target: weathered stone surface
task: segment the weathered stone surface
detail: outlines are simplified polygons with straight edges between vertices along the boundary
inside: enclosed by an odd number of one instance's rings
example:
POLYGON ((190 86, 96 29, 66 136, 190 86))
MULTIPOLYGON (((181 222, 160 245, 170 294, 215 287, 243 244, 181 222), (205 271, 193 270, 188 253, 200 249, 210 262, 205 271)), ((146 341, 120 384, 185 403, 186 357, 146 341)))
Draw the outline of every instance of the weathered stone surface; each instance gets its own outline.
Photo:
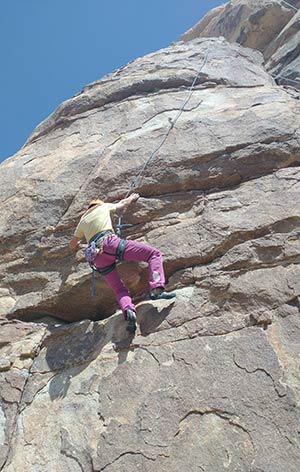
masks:
MULTIPOLYGON (((300 0, 290 0, 289 5, 283 1, 273 0, 233 0, 212 10, 197 24, 188 31, 182 35, 181 39, 186 42, 199 37, 217 37, 222 36, 231 42, 236 42, 246 47, 257 49, 264 54, 266 68, 275 76, 280 76, 300 82, 300 35, 299 31, 300 11, 300 0)), ((300 88, 297 82, 290 82, 282 78, 278 78, 279 83, 292 85, 296 88, 300 88)))
POLYGON ((115 471, 141 469, 147 471, 191 470, 220 471, 297 471, 300 458, 297 435, 299 425, 296 412, 296 400, 292 393, 294 371, 284 374, 282 368, 284 362, 288 372, 298 346, 292 326, 297 326, 300 317, 295 313, 283 319, 281 338, 273 325, 265 331, 241 316, 232 316, 234 311, 211 313, 199 303, 202 298, 201 288, 180 289, 175 304, 166 301, 140 304, 138 319, 140 328, 133 342, 128 338, 120 314, 96 323, 88 321, 62 326, 41 325, 44 339, 30 369, 30 375, 18 405, 18 418, 4 470, 6 472, 31 471, 115 471))
MULTIPOLYGON (((176 269, 188 266, 196 253, 197 261, 206 261, 197 255, 206 251, 205 233, 209 229, 201 224, 202 213, 210 212, 211 204, 206 208, 207 192, 214 194, 214 189, 228 189, 280 168, 293 165, 299 161, 299 102, 278 87, 260 65, 261 55, 221 40, 198 40, 179 44, 140 59, 98 82, 87 87, 82 93, 65 103, 34 132, 27 145, 16 156, 1 165, 2 221, 4 289, 9 293, 9 313, 19 317, 48 314, 71 320, 89 318, 102 318, 116 309, 111 303, 111 291, 99 280, 96 292, 102 296, 89 299, 90 271, 83 261, 82 252, 74 257, 66 246, 82 210, 90 198, 98 194, 110 200, 123 196, 140 168, 169 127, 168 118, 174 118, 187 96, 187 89, 183 86, 191 83, 200 65, 207 59, 195 90, 186 108, 165 144, 146 171, 139 189, 142 197, 134 215, 128 215, 128 222, 134 224, 130 237, 145 237, 151 243, 165 246, 170 237, 179 240, 190 226, 196 230, 190 237, 203 242, 203 247, 196 246, 173 263, 178 243, 170 250, 166 248, 166 268, 169 275, 176 269)), ((139 298, 146 292, 145 271, 136 266, 128 265, 123 269, 128 275, 131 289, 139 298)), ((215 235, 211 241, 211 248, 231 237, 229 229, 227 236, 215 235)), ((257 185, 254 181, 247 189, 250 200, 257 185)), ((235 219, 243 211, 227 214, 235 219)), ((257 226, 255 220, 249 231, 256 232, 257 226)), ((279 179, 275 177, 270 185, 276 186, 279 179)), ((257 209, 262 204, 257 199, 257 209)), ((265 198, 264 190, 260 195, 265 198)))
MULTIPOLYGON (((300 382, 299 368, 300 250, 300 106, 296 93, 280 88, 262 66, 263 54, 220 39, 197 39, 174 45, 140 59, 90 85, 62 105, 36 129, 23 149, 0 166, 1 222, 0 357, 0 469, 4 472, 118 472, 142 470, 146 472, 191 472, 298 472, 300 463, 299 422, 300 382), (142 165, 165 135, 187 96, 190 85, 202 65, 198 81, 185 109, 164 144, 146 170, 138 189, 142 196, 125 220, 133 224, 126 235, 153 243, 163 251, 169 286, 177 292, 176 301, 146 301, 147 271, 145 264, 121 264, 120 270, 138 304, 138 329, 134 338, 128 335, 112 293, 99 278, 94 299, 89 298, 90 278, 81 250, 74 256, 67 246, 83 207, 90 198, 98 196, 111 201, 123 197, 142 165)), ((271 61, 289 43, 291 22, 281 46, 269 51, 271 61)), ((204 20, 208 26, 225 7, 220 7, 204 20)), ((256 16, 258 31, 263 43, 261 15, 256 16)), ((278 9, 278 15, 290 15, 290 10, 278 9)))
POLYGON ((300 11, 293 16, 293 17, 276 38, 265 51, 266 63, 266 68, 275 76, 279 75, 282 76, 278 79, 279 83, 285 84, 292 84, 294 87, 299 89, 297 82, 293 82, 285 81, 282 77, 286 77, 296 81, 300 79, 300 31, 299 33, 300 25, 300 11))
POLYGON ((12 439, 16 430, 16 426, 23 399, 23 394, 29 381, 30 373, 33 361, 39 351, 39 347, 45 332, 45 327, 39 325, 23 323, 20 321, 10 321, 1 320, 0 327, 1 332, 0 337, 0 466, 1 470, 4 463, 5 463, 9 453, 12 439))

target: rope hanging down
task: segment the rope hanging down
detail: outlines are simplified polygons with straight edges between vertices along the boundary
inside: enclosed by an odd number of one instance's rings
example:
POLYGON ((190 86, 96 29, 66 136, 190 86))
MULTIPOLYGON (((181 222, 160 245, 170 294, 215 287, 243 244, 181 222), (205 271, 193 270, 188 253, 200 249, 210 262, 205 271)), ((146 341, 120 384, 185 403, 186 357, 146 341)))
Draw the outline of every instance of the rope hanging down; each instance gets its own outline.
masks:
POLYGON ((299 9, 285 0, 279 0, 280 3, 284 3, 285 4, 291 8, 295 11, 298 12, 299 10, 299 9))
POLYGON ((272 74, 272 75, 276 81, 277 78, 285 80, 289 82, 296 83, 296 84, 300 84, 300 80, 290 79, 286 77, 279 75, 281 74, 274 75, 276 74, 272 74))
MULTIPOLYGON (((166 133, 158 145, 151 154, 141 169, 137 176, 132 182, 124 198, 128 197, 133 189, 137 187, 140 183, 147 166, 163 145, 167 139, 171 131, 180 117, 184 110, 192 95, 195 86, 199 76, 202 70, 205 66, 207 62, 209 50, 210 45, 209 45, 205 54, 203 62, 200 67, 189 89, 187 97, 183 103, 174 119, 169 119, 170 125, 166 133)), ((120 236, 122 227, 127 227, 132 225, 122 224, 122 216, 119 216, 117 227, 117 235, 120 236)))
MULTIPOLYGON (((282 76, 279 74, 272 74, 273 78, 276 80, 277 78, 282 79, 288 81, 292 83, 300 84, 300 81, 298 80, 290 79, 286 77, 282 76)), ((294 11, 298 12, 299 10, 300 9, 296 7, 287 1, 285 0, 277 0, 280 2, 278 3, 282 3, 293 9, 294 11)))

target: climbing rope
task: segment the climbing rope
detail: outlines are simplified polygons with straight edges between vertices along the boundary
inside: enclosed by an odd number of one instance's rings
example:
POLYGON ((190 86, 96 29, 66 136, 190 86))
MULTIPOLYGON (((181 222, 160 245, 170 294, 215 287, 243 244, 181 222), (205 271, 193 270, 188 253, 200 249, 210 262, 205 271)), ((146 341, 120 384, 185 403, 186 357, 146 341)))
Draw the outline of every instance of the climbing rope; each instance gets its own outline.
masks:
POLYGON ((299 9, 285 0, 279 0, 279 3, 283 3, 285 4, 297 12, 299 11, 299 9))
POLYGON ((272 74, 272 75, 276 81, 277 78, 282 79, 288 81, 292 83, 300 84, 300 80, 290 79, 286 77, 279 75, 281 74, 274 75, 276 74, 272 74))
MULTIPOLYGON (((145 163, 136 177, 132 182, 124 198, 128 197, 133 189, 138 187, 142 180, 145 171, 150 162, 164 144, 173 128, 183 112, 192 95, 195 86, 201 71, 205 66, 207 62, 209 50, 210 45, 209 45, 205 54, 203 62, 200 67, 189 89, 187 97, 183 103, 176 116, 173 120, 169 118, 170 125, 166 133, 163 137, 161 141, 158 145, 153 151, 145 163)), ((121 229, 124 227, 128 227, 132 225, 126 224, 122 224, 122 215, 120 215, 118 219, 117 229, 116 231, 118 236, 121 236, 121 229)), ((299 9, 285 0, 278 0, 279 3, 284 3, 298 13, 299 9)), ((278 74, 273 78, 277 79, 278 78, 283 79, 292 83, 300 83, 300 81, 289 79, 278 74)))
MULTIPOLYGON (((278 78, 288 81, 292 83, 295 83, 300 84, 300 81, 292 79, 290 79, 286 77, 279 75, 281 74, 274 75, 276 74, 272 74, 273 78, 276 80, 278 78)), ((300 9, 296 7, 285 0, 278 0, 279 2, 285 4, 291 8, 295 11, 298 12, 299 10, 300 9)))
MULTIPOLYGON (((173 120, 169 118, 170 124, 165 134, 160 142, 156 148, 152 152, 138 174, 132 182, 124 198, 128 197, 133 189, 137 187, 141 182, 145 171, 150 162, 164 144, 168 137, 171 131, 174 127, 184 110, 192 95, 197 81, 200 74, 207 62, 210 45, 209 44, 202 63, 198 70, 196 75, 191 85, 188 90, 188 94, 177 114, 173 120)), ((117 227, 117 235, 120 236, 122 227, 127 227, 132 225, 127 225, 122 224, 122 216, 119 216, 117 227)))

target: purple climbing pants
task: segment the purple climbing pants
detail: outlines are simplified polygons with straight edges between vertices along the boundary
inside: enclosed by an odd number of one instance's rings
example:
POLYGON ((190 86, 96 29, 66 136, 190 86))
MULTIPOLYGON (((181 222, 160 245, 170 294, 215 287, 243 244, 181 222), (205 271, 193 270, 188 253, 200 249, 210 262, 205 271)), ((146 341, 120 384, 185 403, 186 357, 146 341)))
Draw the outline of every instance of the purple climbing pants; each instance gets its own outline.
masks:
MULTIPOLYGON (((163 267, 162 255, 159 250, 144 243, 132 240, 127 240, 123 260, 126 261, 143 261, 148 263, 149 275, 149 282, 150 290, 159 287, 165 288, 165 279, 163 267)), ((131 309, 135 311, 135 306, 131 298, 128 290, 120 278, 117 268, 115 268, 108 274, 103 276, 106 281, 113 290, 114 291, 123 314, 125 315, 127 309, 131 309)), ((105 237, 103 245, 103 252, 96 257, 94 263, 98 268, 102 268, 111 265, 116 259, 115 255, 120 239, 117 235, 105 237)))

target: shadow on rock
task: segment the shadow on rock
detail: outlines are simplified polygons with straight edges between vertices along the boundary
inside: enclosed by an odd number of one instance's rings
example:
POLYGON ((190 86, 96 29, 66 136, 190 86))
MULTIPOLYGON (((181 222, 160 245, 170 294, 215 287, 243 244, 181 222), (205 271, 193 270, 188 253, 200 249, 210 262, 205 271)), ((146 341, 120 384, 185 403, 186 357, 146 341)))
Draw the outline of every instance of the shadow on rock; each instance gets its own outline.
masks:
POLYGON ((138 313, 137 318, 140 328, 140 332, 141 336, 145 337, 156 331, 158 327, 162 324, 169 314, 176 300, 172 300, 167 302, 162 302, 158 305, 150 302, 146 302, 141 304, 138 309, 138 313), (163 303, 163 306, 160 304, 163 303))
POLYGON ((169 314, 175 301, 176 300, 160 302, 159 306, 156 302, 143 302, 137 305, 137 318, 138 330, 134 335, 127 332, 124 336, 124 327, 120 324, 116 326, 112 336, 112 341, 114 345, 114 350, 118 353, 119 363, 120 364, 126 361, 128 356, 129 352, 134 350, 140 346, 140 340, 139 335, 145 337, 155 332, 158 328, 165 320, 169 314))
POLYGON ((145 337, 156 331, 169 314, 172 308, 173 302, 162 303, 144 302, 138 305, 137 314, 138 330, 134 334, 126 331, 126 325, 121 314, 107 319, 105 323, 86 320, 80 322, 62 325, 48 323, 48 335, 45 339, 39 356, 36 360, 35 367, 36 372, 50 372, 54 374, 50 381, 48 391, 52 401, 66 397, 72 379, 86 369, 90 363, 98 357, 105 345, 112 343, 115 351, 118 355, 118 363, 122 364, 127 360, 129 352, 140 346, 141 336, 145 337))
POLYGON ((43 346, 45 352, 44 356, 40 356, 39 365, 37 366, 39 370, 49 370, 56 373, 50 382, 49 387, 49 393, 51 400, 65 397, 68 391, 72 377, 76 376, 86 368, 99 354, 107 342, 103 324, 94 323, 89 320, 62 326, 53 325, 48 327, 49 334, 45 340, 43 346), (42 365, 47 363, 47 367, 42 365))

